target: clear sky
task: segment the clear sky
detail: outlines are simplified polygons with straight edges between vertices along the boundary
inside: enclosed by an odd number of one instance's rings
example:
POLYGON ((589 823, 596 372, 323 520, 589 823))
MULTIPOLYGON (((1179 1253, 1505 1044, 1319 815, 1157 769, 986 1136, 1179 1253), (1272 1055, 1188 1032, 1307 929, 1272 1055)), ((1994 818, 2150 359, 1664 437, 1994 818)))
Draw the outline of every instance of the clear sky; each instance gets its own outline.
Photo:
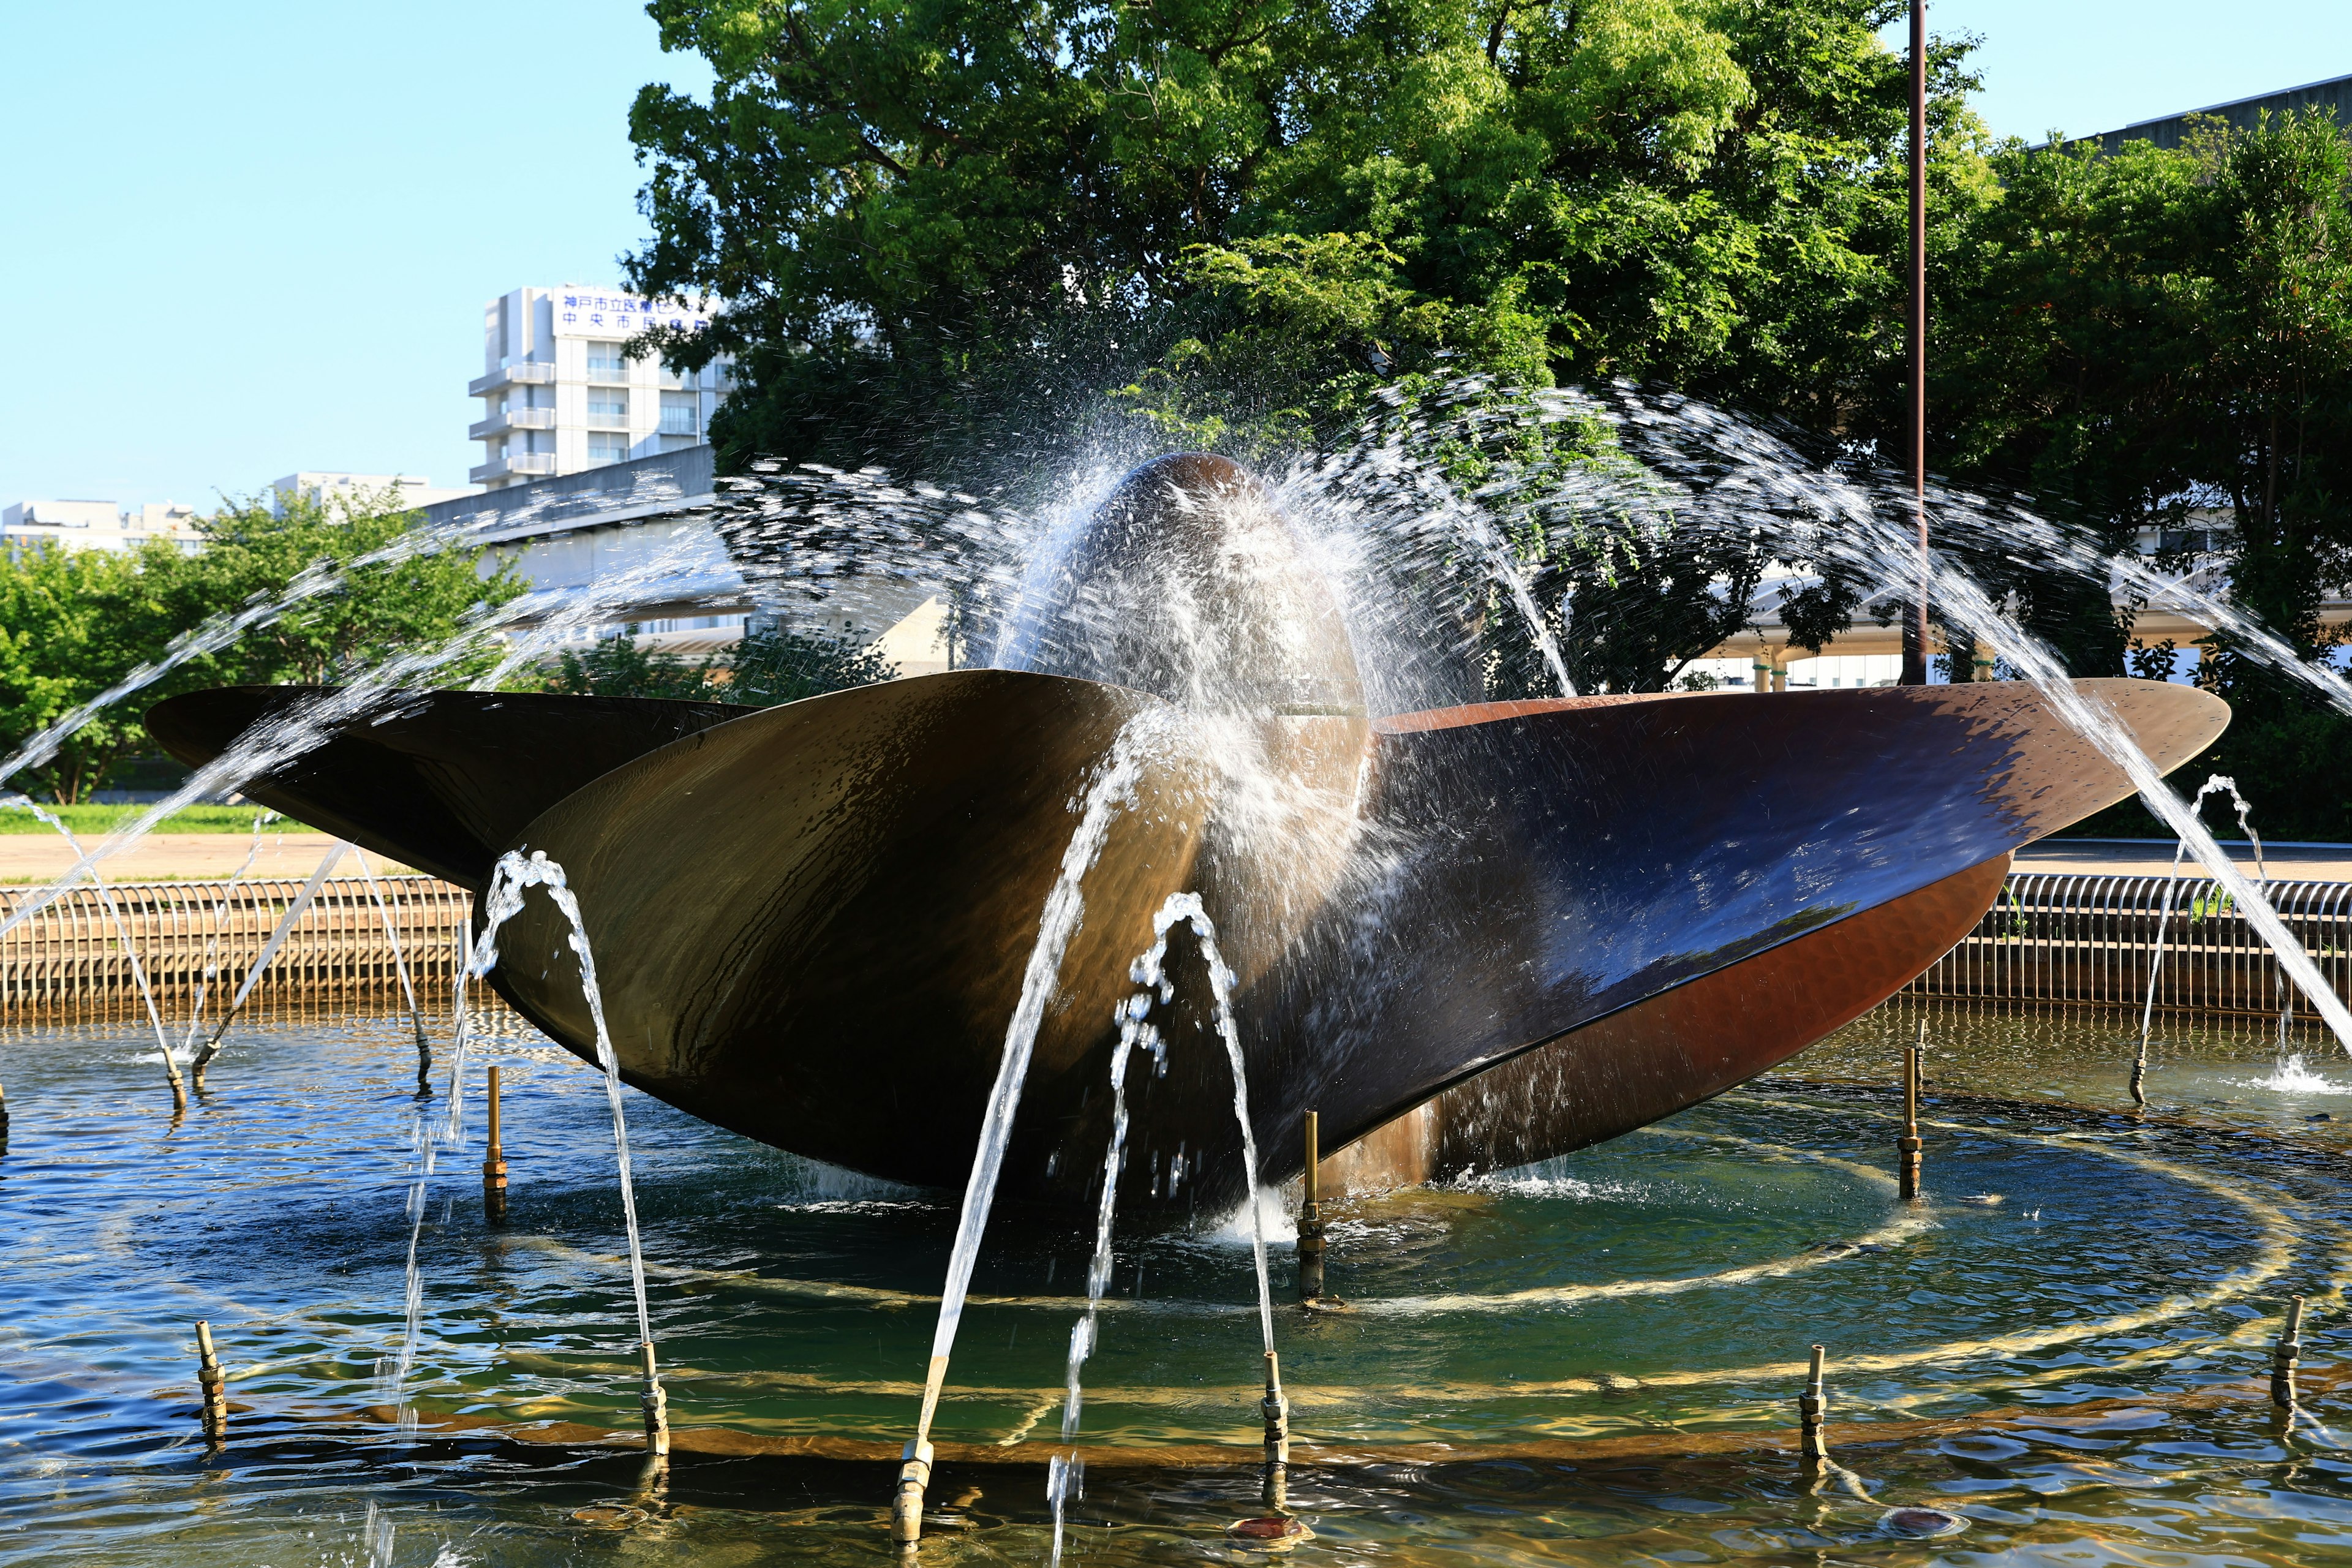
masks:
MULTIPOLYGON (((457 485, 480 452, 463 434, 479 409, 463 387, 479 370, 482 303, 520 284, 617 281, 615 257, 643 237, 625 113, 637 87, 653 79, 699 91, 709 80, 698 59, 661 54, 649 18, 625 1, 414 0, 398 6, 126 2, 97 8, 0 0, 0 59, 8 63, 0 114, 0 298, 8 303, 0 391, 0 503, 44 497, 211 502, 299 468, 413 473, 457 485)), ((2352 72, 2352 0, 2263 0, 2224 6, 2178 0, 1938 0, 1930 26, 1982 35, 1983 114, 1999 133, 2082 132, 2352 72)))

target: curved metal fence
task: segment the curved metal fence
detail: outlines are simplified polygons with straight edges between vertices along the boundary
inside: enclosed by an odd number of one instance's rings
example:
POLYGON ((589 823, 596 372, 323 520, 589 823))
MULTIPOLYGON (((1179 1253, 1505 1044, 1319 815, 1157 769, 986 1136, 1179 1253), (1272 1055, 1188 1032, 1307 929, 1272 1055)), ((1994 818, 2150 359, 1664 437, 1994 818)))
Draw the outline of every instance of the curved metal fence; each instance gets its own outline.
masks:
MULTIPOLYGON (((2138 1005, 2146 1000, 2160 926, 2164 934, 2155 1004, 2166 1009, 2276 1016, 2290 1000, 2299 1018, 2317 1016, 2243 915, 2210 877, 2011 873, 1998 901, 1971 933, 1905 990, 1925 994, 2138 1005)), ((2261 889, 2338 996, 2352 1002, 2352 881, 2266 881, 2261 889)))
MULTIPOLYGON (((80 1016, 139 1007, 125 942, 135 951, 159 1005, 184 1010, 204 985, 208 1016, 225 1007, 305 884, 301 879, 259 879, 243 882, 149 882, 76 887, 0 938, 0 1017, 80 1016)), ((469 891, 425 876, 383 876, 381 910, 364 878, 326 879, 257 984, 251 1005, 299 1000, 333 1005, 398 997, 398 983, 387 916, 422 1005, 448 989, 473 902, 469 891)), ((0 888, 0 920, 13 913, 38 889, 0 888)))
MULTIPOLYGON (((2165 944, 2156 998, 2159 1008, 2274 1016, 2290 998, 2299 1017, 2315 1016, 2307 1001, 2287 985, 2273 955, 2210 878, 2183 876, 2172 886, 2168 916, 2165 877, 2014 872, 1979 927, 1904 990, 1911 994, 2137 1005, 2145 999, 2160 924, 2165 944)), ((122 940, 128 934, 161 1005, 186 1008, 201 984, 210 986, 205 1011, 225 1005, 302 888, 299 879, 264 879, 237 884, 149 882, 111 887, 121 929, 96 888, 79 887, 0 938, 0 1018, 89 1016, 139 1006, 122 940)), ((398 986, 384 921, 363 878, 326 879, 257 986, 251 1006, 357 1005, 395 998, 398 986)), ((466 889, 425 876, 381 877, 378 880, 421 1004, 431 1008, 447 993, 472 907, 466 889)), ((2352 882, 2269 881, 2263 890, 2336 993, 2352 1004, 2352 882)), ((0 889, 0 919, 14 912, 34 890, 0 889)))

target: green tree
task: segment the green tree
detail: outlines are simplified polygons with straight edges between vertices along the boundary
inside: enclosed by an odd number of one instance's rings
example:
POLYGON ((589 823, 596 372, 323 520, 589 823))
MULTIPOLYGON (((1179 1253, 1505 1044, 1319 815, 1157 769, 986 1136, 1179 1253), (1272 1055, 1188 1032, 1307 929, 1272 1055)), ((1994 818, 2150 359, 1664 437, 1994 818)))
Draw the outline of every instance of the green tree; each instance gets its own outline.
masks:
POLYGON ((724 702, 748 706, 774 706, 835 690, 897 679, 898 668, 876 648, 766 626, 749 631, 730 654, 696 662, 641 646, 628 635, 602 640, 586 651, 562 652, 543 689, 571 695, 620 696, 724 702))
MULTIPOLYGON (((10 752, 98 695, 135 667, 160 655, 174 629, 146 589, 145 572, 173 552, 168 544, 150 544, 138 552, 72 549, 44 541, 0 555, 0 747, 10 752)), ((134 712, 103 714, 61 742, 52 759, 22 773, 12 784, 66 805, 82 802, 146 742, 134 712)))
MULTIPOLYGON (((323 502, 306 495, 233 502, 198 524, 203 546, 195 554, 151 562, 151 587, 169 618, 186 627, 258 595, 276 598, 307 570, 321 569, 337 574, 336 585, 252 631, 198 671, 211 681, 326 683, 403 651, 446 642, 477 613, 508 604, 529 585, 494 552, 455 544, 432 545, 363 566, 353 563, 395 547, 412 534, 416 516, 391 494, 323 502)), ((496 654, 487 648, 436 672, 442 682, 457 684, 488 667, 496 654)))
MULTIPOLYGON (((1341 7, 1249 0, 1097 5, 1044 0, 1010 7, 908 0, 772 5, 746 0, 654 0, 665 47, 704 55, 717 77, 709 102, 649 86, 632 110, 654 239, 629 265, 643 289, 711 292, 729 301, 705 334, 651 333, 648 344, 690 364, 721 350, 742 356, 750 376, 713 429, 730 466, 757 451, 965 482, 1112 424, 1104 395, 1135 387, 1125 405, 1163 429, 1221 430, 1231 447, 1330 437, 1367 384, 1433 360, 1517 383, 1633 374, 1870 432, 1900 358, 1893 263, 1903 243, 1904 67, 1873 36, 1893 9, 1882 0, 1599 0, 1529 6, 1505 0, 1379 0, 1341 7)), ((1937 54, 1937 233, 1993 194, 1965 107, 1959 50, 1937 54)))
MULTIPOLYGON (((1977 216, 1940 279, 1932 461, 1958 474, 2016 482, 2095 547, 2125 551, 2144 528, 2173 541, 2168 565, 2220 564, 2234 605, 2310 661, 2329 658, 2341 634, 2319 624, 2320 598, 2352 581, 2352 136, 2322 114, 2305 114, 2236 132, 2212 121, 2176 150, 2133 142, 2108 154, 2087 143, 1998 152, 2003 197, 1977 216), (2227 527, 2189 529, 2219 513, 2227 527)), ((2202 679, 2230 700, 2237 716, 2213 753, 2189 769, 2231 772, 2251 790, 2273 832, 2315 838, 2352 836, 2352 721, 2324 708, 2307 688, 2243 656, 2226 632, 2213 638, 2202 679)), ((2103 584, 2014 559, 1999 540, 1951 542, 2081 673, 2160 672, 2170 649, 2129 649, 2103 584)), ((2137 805, 2126 806, 2092 825, 2106 830, 2159 831, 2137 805)))

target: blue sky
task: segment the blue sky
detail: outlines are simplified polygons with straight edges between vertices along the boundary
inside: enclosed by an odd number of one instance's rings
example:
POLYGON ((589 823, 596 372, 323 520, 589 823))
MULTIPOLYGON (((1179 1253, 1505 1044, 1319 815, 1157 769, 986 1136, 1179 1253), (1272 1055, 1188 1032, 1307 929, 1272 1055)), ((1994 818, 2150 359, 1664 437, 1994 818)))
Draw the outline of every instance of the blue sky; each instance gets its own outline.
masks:
MULTIPOLYGON (((0 57, 10 68, 0 122, 0 295, 10 310, 0 388, 0 504, 31 497, 210 502, 298 468, 416 472, 455 485, 479 453, 463 432, 478 409, 463 386, 479 369, 482 302, 519 284, 618 280, 614 258, 643 237, 625 109, 646 80, 699 91, 709 80, 698 59, 662 55, 650 19, 630 3, 416 0, 400 6, 125 3, 96 9, 0 0, 0 57)), ((2352 71, 2352 3, 2286 0, 2227 7, 2174 0, 1940 0, 1931 27, 1982 34, 1983 113, 1998 133, 2083 132, 2352 71)))

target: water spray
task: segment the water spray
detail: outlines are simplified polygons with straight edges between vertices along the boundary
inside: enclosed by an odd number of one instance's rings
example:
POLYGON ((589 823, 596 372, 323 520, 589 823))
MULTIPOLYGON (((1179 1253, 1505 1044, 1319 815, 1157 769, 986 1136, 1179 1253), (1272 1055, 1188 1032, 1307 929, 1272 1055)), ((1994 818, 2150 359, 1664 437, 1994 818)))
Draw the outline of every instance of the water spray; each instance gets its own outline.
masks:
POLYGON ((331 846, 296 898, 288 906, 261 951, 243 978, 228 1009, 192 1062, 192 1075, 198 1092, 203 1090, 205 1069, 220 1051, 225 1037, 297 923, 311 907, 323 883, 352 845, 340 839, 331 846))
POLYGON ((1022 991, 1008 1026, 952 1244, 915 1434, 904 1446, 891 1514, 891 1537, 903 1553, 911 1553, 919 1541, 923 1501, 934 1458, 930 1431, 1034 1044, 1048 1004, 1058 986, 1062 960, 1085 912, 1081 882, 1100 854, 1115 816, 1132 804, 1142 775, 1146 737, 1134 723, 1120 731, 1085 798, 1081 815, 1041 912, 1039 931, 1024 969, 1022 991))
MULTIPOLYGON (((174 1124, 185 1113, 188 1092, 172 1046, 166 1035, 133 939, 110 886, 92 868, 90 875, 115 932, 155 1035, 173 1100, 174 1124)), ((22 795, 0 797, 0 806, 25 810, 62 836, 69 847, 84 862, 89 861, 76 836, 62 820, 22 795)), ((195 1079, 200 1090, 202 1084, 200 1069, 195 1079)), ((22 915, 10 918, 11 925, 22 915)))
POLYGON ((426 1089, 431 1063, 431 1050, 427 1035, 422 1021, 402 945, 391 910, 366 854, 353 845, 351 851, 357 860, 383 927, 400 987, 409 1016, 418 1053, 417 1082, 420 1092, 426 1089))

